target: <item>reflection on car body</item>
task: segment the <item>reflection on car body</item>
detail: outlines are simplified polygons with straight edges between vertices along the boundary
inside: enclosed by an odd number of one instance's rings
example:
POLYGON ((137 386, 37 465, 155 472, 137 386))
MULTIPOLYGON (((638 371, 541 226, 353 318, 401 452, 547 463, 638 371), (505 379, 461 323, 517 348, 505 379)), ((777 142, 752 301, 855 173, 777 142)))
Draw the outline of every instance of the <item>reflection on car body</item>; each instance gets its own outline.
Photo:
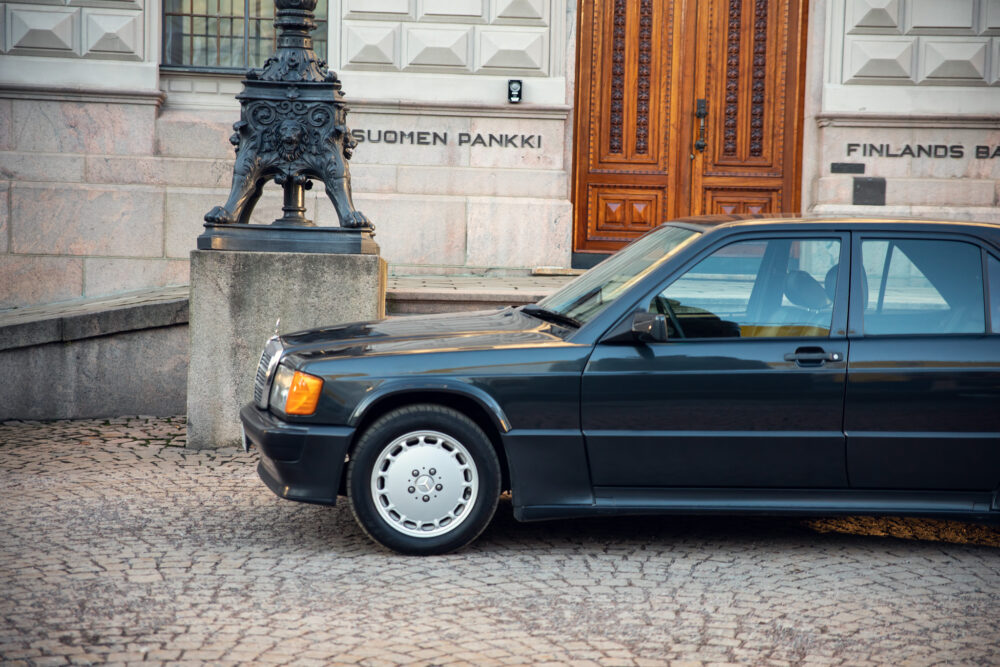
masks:
POLYGON ((830 514, 912 514, 993 519, 1000 515, 1000 228, 983 224, 892 220, 716 217, 676 220, 654 230, 536 305, 483 312, 397 318, 282 335, 269 341, 258 373, 255 401, 240 412, 248 440, 261 450, 259 474, 272 491, 287 499, 330 504, 345 494, 362 528, 378 542, 404 553, 450 552, 472 541, 489 522, 502 490, 511 490, 515 517, 524 520, 605 514, 739 512, 830 514))

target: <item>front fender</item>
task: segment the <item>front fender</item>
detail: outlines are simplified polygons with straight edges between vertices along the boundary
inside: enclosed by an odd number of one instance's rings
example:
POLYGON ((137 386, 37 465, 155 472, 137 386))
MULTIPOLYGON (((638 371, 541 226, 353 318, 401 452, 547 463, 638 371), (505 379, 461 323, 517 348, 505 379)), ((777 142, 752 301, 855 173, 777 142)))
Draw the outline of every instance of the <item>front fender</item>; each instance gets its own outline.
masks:
POLYGON ((408 379, 393 381, 383 384, 362 399, 355 407, 348 420, 348 426, 357 427, 371 408, 383 399, 399 394, 419 392, 433 392, 453 394, 468 398, 480 405, 489 416, 501 434, 511 431, 511 425, 503 409, 495 398, 480 388, 462 380, 439 378, 429 382, 425 379, 416 380, 408 379))

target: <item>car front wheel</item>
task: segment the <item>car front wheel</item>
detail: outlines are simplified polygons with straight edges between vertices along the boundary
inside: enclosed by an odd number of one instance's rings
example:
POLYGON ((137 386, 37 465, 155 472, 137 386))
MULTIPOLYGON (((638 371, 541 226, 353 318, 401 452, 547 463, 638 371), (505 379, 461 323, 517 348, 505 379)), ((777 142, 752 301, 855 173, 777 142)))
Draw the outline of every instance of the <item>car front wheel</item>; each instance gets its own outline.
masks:
POLYGON ((426 555, 452 552, 471 542, 483 531, 495 512, 499 496, 500 468, 495 450, 481 428, 460 412, 440 405, 426 404, 398 408, 377 419, 361 436, 348 464, 347 485, 352 511, 363 530, 378 543, 402 553, 426 555))

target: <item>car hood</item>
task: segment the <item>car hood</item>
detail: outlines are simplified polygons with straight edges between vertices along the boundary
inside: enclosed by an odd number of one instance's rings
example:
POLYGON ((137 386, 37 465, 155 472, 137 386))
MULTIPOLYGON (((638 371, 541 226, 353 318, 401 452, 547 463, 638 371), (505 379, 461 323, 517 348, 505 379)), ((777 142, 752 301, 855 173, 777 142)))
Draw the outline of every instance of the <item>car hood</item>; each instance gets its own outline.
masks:
POLYGON ((486 349, 511 346, 519 347, 562 343, 573 330, 547 322, 526 314, 516 307, 497 310, 431 315, 399 316, 375 322, 356 322, 287 334, 280 337, 286 357, 296 357, 304 361, 349 356, 486 349))

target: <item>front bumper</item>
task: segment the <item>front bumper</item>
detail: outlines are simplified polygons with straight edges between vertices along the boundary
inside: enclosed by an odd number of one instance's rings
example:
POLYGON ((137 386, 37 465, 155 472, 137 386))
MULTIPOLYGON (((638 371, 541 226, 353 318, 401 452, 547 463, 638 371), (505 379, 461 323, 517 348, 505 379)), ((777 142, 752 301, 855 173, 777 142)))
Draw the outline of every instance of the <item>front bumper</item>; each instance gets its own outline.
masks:
POLYGON ((356 429, 349 427, 290 424, 277 418, 269 412, 249 403, 239 411, 247 442, 257 447, 260 452, 259 475, 264 482, 276 495, 290 500, 331 505, 336 502, 346 455, 356 429))

